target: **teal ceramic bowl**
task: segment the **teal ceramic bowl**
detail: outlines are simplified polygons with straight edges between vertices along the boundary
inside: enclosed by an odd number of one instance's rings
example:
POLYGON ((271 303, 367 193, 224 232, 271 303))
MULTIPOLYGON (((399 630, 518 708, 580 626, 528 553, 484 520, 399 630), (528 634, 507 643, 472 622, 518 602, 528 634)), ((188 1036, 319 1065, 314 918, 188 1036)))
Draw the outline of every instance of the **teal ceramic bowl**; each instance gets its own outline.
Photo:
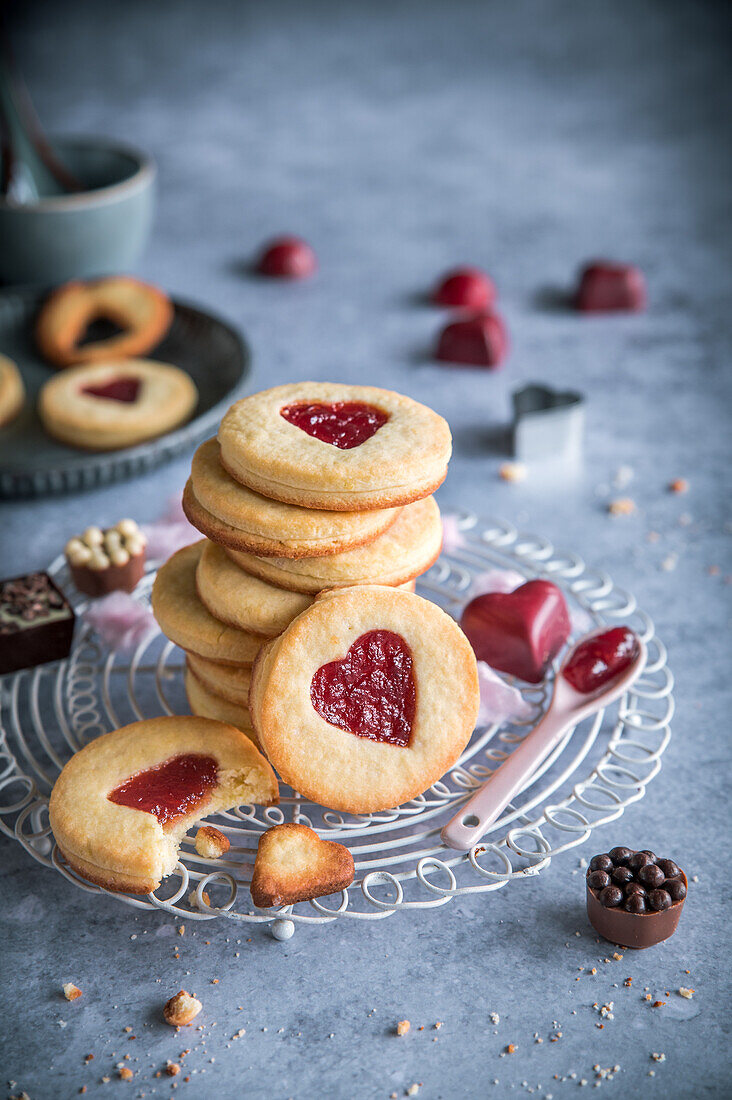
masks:
POLYGON ((105 139, 89 138, 55 139, 54 145, 63 160, 88 189, 80 193, 44 199, 34 204, 16 206, 0 198, 0 281, 9 284, 37 283, 52 284, 73 278, 118 273, 133 267, 147 242, 152 219, 156 168, 150 157, 134 149, 105 139))

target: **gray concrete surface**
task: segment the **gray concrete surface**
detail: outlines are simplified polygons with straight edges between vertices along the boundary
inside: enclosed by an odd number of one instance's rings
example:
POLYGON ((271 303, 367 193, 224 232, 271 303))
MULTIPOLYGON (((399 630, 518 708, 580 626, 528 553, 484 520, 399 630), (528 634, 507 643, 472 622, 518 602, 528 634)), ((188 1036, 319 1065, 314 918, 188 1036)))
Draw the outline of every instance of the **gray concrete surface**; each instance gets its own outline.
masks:
MULTIPOLYGON (((177 294, 209 305, 242 327, 255 349, 255 386, 308 378, 374 381, 423 398, 451 421, 456 451, 439 504, 501 515, 579 552, 633 591, 655 619, 678 681, 674 738, 645 800, 536 880, 423 915, 299 931, 286 945, 257 928, 239 938, 225 922, 177 936, 165 915, 137 915, 110 899, 89 897, 33 863, 15 844, 1 842, 3 1015, 0 1062, 10 1095, 26 1090, 32 1100, 87 1095, 180 1096, 315 1100, 401 1097, 417 1081, 424 1099, 573 1095, 581 1078, 596 1084, 595 1066, 621 1068, 602 1093, 636 1097, 721 1097, 730 1095, 728 876, 729 640, 730 291, 729 30, 722 5, 641 3, 334 3, 18 4, 14 24, 17 49, 45 123, 57 131, 96 132, 129 139, 153 151, 160 165, 160 202, 154 239, 139 272, 177 294), (696 876, 680 930, 664 947, 606 963, 583 918, 578 857, 620 843, 663 850, 696 876), (419 298, 441 270, 462 260, 483 264, 495 277, 512 339, 511 357, 500 375, 435 366, 428 353, 441 317, 419 298), (589 396, 586 459, 579 473, 535 469, 520 486, 499 481, 500 439, 512 388, 531 379, 584 390, 589 396), (598 254, 636 261, 649 277, 650 307, 641 317, 579 318, 552 304, 581 261, 598 254), (319 252, 321 274, 307 285, 287 286, 251 279, 245 266, 264 237, 287 230, 304 234, 319 252), (160 1022, 160 1005, 182 985, 204 999, 203 1031, 177 1036, 160 1022), (611 519, 605 506, 619 466, 632 466, 636 515, 611 519), (189 1081, 152 1076, 186 1047, 189 1081), (130 1052, 133 1083, 117 1082, 115 1064, 130 1052), (615 1017, 602 1028, 593 1004, 613 1000, 615 1017), (689 478, 689 493, 678 498, 665 489, 671 477, 689 478), (73 1005, 59 995, 67 979, 85 991, 73 1005), (653 1009, 642 999, 645 986, 667 1005, 653 1009), (410 1018, 411 1034, 394 1038, 393 1025, 410 1018), (691 1002, 673 991, 693 986, 691 1002)), ((2 506, 2 574, 45 565, 85 523, 154 518, 187 477, 183 459, 136 483, 81 497, 2 506)))

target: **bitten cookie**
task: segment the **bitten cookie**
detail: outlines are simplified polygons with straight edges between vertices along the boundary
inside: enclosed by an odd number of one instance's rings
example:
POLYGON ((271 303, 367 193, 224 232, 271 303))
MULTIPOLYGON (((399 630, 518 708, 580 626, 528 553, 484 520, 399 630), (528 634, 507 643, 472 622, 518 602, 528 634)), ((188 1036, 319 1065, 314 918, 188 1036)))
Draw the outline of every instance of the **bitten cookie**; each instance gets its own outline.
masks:
POLYGON ((213 438, 200 446, 194 455, 190 479, 184 490, 183 507, 191 523, 210 539, 226 546, 264 556, 279 556, 291 558, 313 557, 335 553, 366 544, 384 532, 398 517, 398 509, 383 509, 366 512, 337 512, 305 508, 266 498, 234 480, 221 465, 219 443, 213 438))
POLYGON ((327 594, 297 618, 280 637, 264 646, 251 674, 250 713, 262 747, 282 779, 311 800, 338 810, 359 814, 388 809, 417 796, 433 784, 454 764, 470 738, 477 718, 479 699, 477 664, 468 641, 453 619, 432 603, 413 594, 379 586, 365 586, 327 594))
POLYGON ((163 633, 178 646, 221 664, 251 666, 261 645, 262 638, 227 625, 214 618, 198 598, 195 580, 197 567, 205 541, 201 541, 178 551, 159 570, 152 590, 151 599, 153 613, 163 633))
POLYGON ((19 371, 15 363, 7 357, 0 353, 0 429, 10 423, 22 410, 25 400, 25 387, 19 371))
POLYGON ((92 450, 113 450, 130 446, 166 433, 186 421, 194 410, 198 399, 197 389, 189 376, 175 366, 143 359, 126 359, 73 367, 51 378, 40 390, 38 411, 45 428, 50 435, 71 446, 92 450))
POLYGON ((66 861, 77 873, 109 890, 144 894, 157 888, 161 880, 175 869, 180 841, 187 830, 202 817, 243 804, 277 804, 278 784, 269 764, 244 733, 228 725, 202 718, 177 716, 140 721, 97 738, 73 756, 62 771, 52 791, 49 806, 50 823, 58 846, 66 861))
POLYGON ((451 451, 451 435, 446 421, 435 412, 406 396, 375 387, 307 382, 276 387, 236 402, 225 415, 218 432, 222 464, 235 479, 267 497, 306 507, 339 511, 380 509, 407 504, 431 494, 444 480, 451 451))
POLYGON ((157 345, 169 328, 173 317, 173 308, 167 296, 157 288, 129 276, 114 276, 86 282, 73 281, 57 289, 46 301, 40 311, 36 325, 36 339, 42 355, 51 363, 60 367, 147 354, 157 345), (111 321, 122 329, 120 333, 105 339, 81 343, 89 325, 98 320, 111 321))
POLYGON ((347 888, 353 881, 355 874, 353 858, 348 848, 336 842, 321 839, 314 830, 303 824, 285 823, 269 829, 260 836, 251 886, 252 899, 258 908, 267 908, 322 897, 347 888))
POLYGON ((272 584, 301 593, 315 594, 323 589, 368 584, 396 586, 409 582, 426 571, 439 556, 442 543, 442 528, 439 510, 432 497, 404 507, 395 523, 381 536, 366 546, 325 557, 309 559, 262 558, 240 551, 226 550, 232 560, 244 570, 272 584))
POLYGON ((259 747, 258 737, 252 727, 250 715, 247 704, 235 703, 220 696, 209 689, 193 672, 188 660, 184 680, 186 693, 191 712, 195 715, 220 721, 239 729, 259 747))
POLYGON ((221 621, 264 637, 273 637, 281 633, 290 622, 310 605, 312 597, 273 585, 246 572, 233 561, 222 547, 206 540, 196 571, 196 584, 199 598, 212 614, 221 621))

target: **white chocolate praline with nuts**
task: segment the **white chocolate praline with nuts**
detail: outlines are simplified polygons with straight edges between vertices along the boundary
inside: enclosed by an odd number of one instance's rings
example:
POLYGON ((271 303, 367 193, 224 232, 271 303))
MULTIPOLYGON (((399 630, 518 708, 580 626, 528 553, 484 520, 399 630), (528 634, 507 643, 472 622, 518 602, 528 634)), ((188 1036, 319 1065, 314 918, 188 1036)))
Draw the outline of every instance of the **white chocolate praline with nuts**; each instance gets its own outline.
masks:
POLYGON ((130 558, 142 554, 146 545, 145 537, 134 520, 127 518, 120 521, 113 527, 103 530, 97 526, 89 526, 81 536, 72 537, 66 544, 65 555, 71 565, 88 568, 99 571, 106 569, 112 564, 121 567, 127 564, 130 558))
POLYGON ((186 991, 182 989, 165 1004, 163 1011, 165 1022, 174 1027, 185 1026, 189 1025, 202 1009, 202 1003, 186 991))
POLYGON ((230 841, 225 835, 213 826, 203 826, 198 829, 195 839, 195 849, 200 856, 207 859, 217 859, 224 855, 230 848, 230 841))

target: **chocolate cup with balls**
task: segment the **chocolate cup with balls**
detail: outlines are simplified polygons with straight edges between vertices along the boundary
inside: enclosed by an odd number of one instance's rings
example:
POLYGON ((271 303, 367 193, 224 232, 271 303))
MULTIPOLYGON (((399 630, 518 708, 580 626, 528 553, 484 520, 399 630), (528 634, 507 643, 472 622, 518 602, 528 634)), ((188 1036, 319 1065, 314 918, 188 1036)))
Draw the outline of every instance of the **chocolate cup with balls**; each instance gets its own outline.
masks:
POLYGON ((594 856, 590 862, 586 878, 587 911, 590 922, 599 935, 613 943, 629 948, 640 949, 654 946, 673 935, 678 925, 688 888, 687 876, 671 859, 658 858, 649 850, 636 851, 623 847, 615 847, 610 852, 594 856))

